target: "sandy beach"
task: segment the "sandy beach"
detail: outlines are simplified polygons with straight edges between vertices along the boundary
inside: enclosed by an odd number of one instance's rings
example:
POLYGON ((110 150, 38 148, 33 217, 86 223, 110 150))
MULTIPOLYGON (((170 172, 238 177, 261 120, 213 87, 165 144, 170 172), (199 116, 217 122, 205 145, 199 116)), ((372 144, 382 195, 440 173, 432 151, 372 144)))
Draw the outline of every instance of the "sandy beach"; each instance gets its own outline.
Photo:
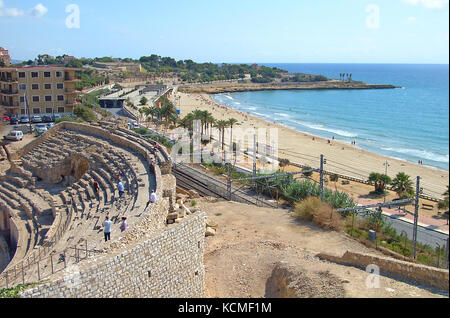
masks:
POLYGON ((385 173, 385 162, 389 162, 388 175, 393 179, 398 172, 404 172, 412 177, 415 183, 416 176, 421 176, 421 186, 424 190, 424 194, 434 197, 441 197, 449 183, 449 175, 448 171, 439 170, 436 168, 424 166, 362 150, 353 145, 335 140, 330 140, 308 134, 286 127, 281 124, 269 122, 265 120, 215 103, 209 94, 199 94, 177 93, 180 98, 179 103, 182 117, 197 109, 210 111, 217 120, 227 120, 234 117, 239 123, 238 127, 243 129, 250 128, 278 128, 279 142, 279 157, 288 159, 292 162, 318 167, 320 162, 320 155, 323 154, 327 160, 326 170, 362 179, 366 179, 371 172, 385 173))

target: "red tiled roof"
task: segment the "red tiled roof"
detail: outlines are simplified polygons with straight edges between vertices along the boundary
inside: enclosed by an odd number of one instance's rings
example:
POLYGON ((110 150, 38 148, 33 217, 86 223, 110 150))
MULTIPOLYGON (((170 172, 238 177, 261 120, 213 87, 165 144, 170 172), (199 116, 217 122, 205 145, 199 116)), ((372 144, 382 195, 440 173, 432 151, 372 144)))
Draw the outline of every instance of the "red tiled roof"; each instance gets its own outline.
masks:
POLYGON ((62 70, 79 70, 79 68, 72 68, 68 67, 54 66, 49 65, 47 66, 39 66, 27 67, 23 66, 17 67, 13 67, 1 68, 0 70, 2 71, 7 70, 5 71, 16 70, 55 70, 53 69, 62 70))

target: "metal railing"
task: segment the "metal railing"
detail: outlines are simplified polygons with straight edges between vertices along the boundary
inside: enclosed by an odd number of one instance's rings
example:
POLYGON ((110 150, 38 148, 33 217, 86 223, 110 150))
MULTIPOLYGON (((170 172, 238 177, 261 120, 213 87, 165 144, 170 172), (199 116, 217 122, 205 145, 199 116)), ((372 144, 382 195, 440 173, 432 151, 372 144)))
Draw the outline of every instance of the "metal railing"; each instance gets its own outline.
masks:
MULTIPOLYGON (((50 241, 46 242, 46 246, 41 246, 35 250, 25 258, 13 265, 9 265, 0 275, 0 289, 3 285, 6 289, 10 287, 12 282, 16 282, 18 277, 19 277, 22 284, 28 283, 37 282, 30 277, 26 277, 27 275, 26 271, 33 267, 37 269, 38 281, 46 277, 42 271, 42 268, 47 268, 50 263, 51 274, 55 273, 55 270, 53 262, 53 255, 48 256, 54 247, 65 233, 71 222, 74 208, 73 209, 73 203, 67 206, 68 212, 66 220, 61 225, 61 218, 57 228, 56 232, 52 237, 50 241)), ((70 247, 67 249, 73 249, 77 250, 77 247, 70 247)))

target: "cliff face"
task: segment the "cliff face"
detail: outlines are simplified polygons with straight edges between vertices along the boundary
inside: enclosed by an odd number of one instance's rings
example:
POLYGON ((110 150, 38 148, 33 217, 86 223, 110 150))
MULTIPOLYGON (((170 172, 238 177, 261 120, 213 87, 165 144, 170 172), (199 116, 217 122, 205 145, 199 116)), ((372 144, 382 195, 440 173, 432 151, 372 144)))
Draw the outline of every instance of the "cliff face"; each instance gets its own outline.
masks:
POLYGON ((383 84, 368 84, 361 82, 352 82, 330 81, 325 82, 303 83, 270 83, 266 84, 244 83, 240 84, 236 83, 199 84, 193 85, 180 86, 179 91, 185 93, 209 93, 209 94, 238 92, 251 91, 276 90, 314 90, 347 89, 391 89, 400 88, 393 85, 383 84))

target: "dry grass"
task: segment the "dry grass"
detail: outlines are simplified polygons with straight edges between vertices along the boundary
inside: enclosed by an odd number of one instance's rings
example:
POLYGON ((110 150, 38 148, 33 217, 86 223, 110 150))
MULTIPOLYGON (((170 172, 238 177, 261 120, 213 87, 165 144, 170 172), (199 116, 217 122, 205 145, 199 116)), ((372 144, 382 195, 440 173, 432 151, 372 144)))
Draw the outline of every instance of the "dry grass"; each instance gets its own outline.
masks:
POLYGON ((295 206, 294 213, 295 217, 299 219, 304 221, 308 221, 312 222, 322 228, 329 230, 339 231, 343 230, 345 226, 345 222, 337 212, 335 212, 331 206, 317 198, 311 197, 298 204, 295 206))

